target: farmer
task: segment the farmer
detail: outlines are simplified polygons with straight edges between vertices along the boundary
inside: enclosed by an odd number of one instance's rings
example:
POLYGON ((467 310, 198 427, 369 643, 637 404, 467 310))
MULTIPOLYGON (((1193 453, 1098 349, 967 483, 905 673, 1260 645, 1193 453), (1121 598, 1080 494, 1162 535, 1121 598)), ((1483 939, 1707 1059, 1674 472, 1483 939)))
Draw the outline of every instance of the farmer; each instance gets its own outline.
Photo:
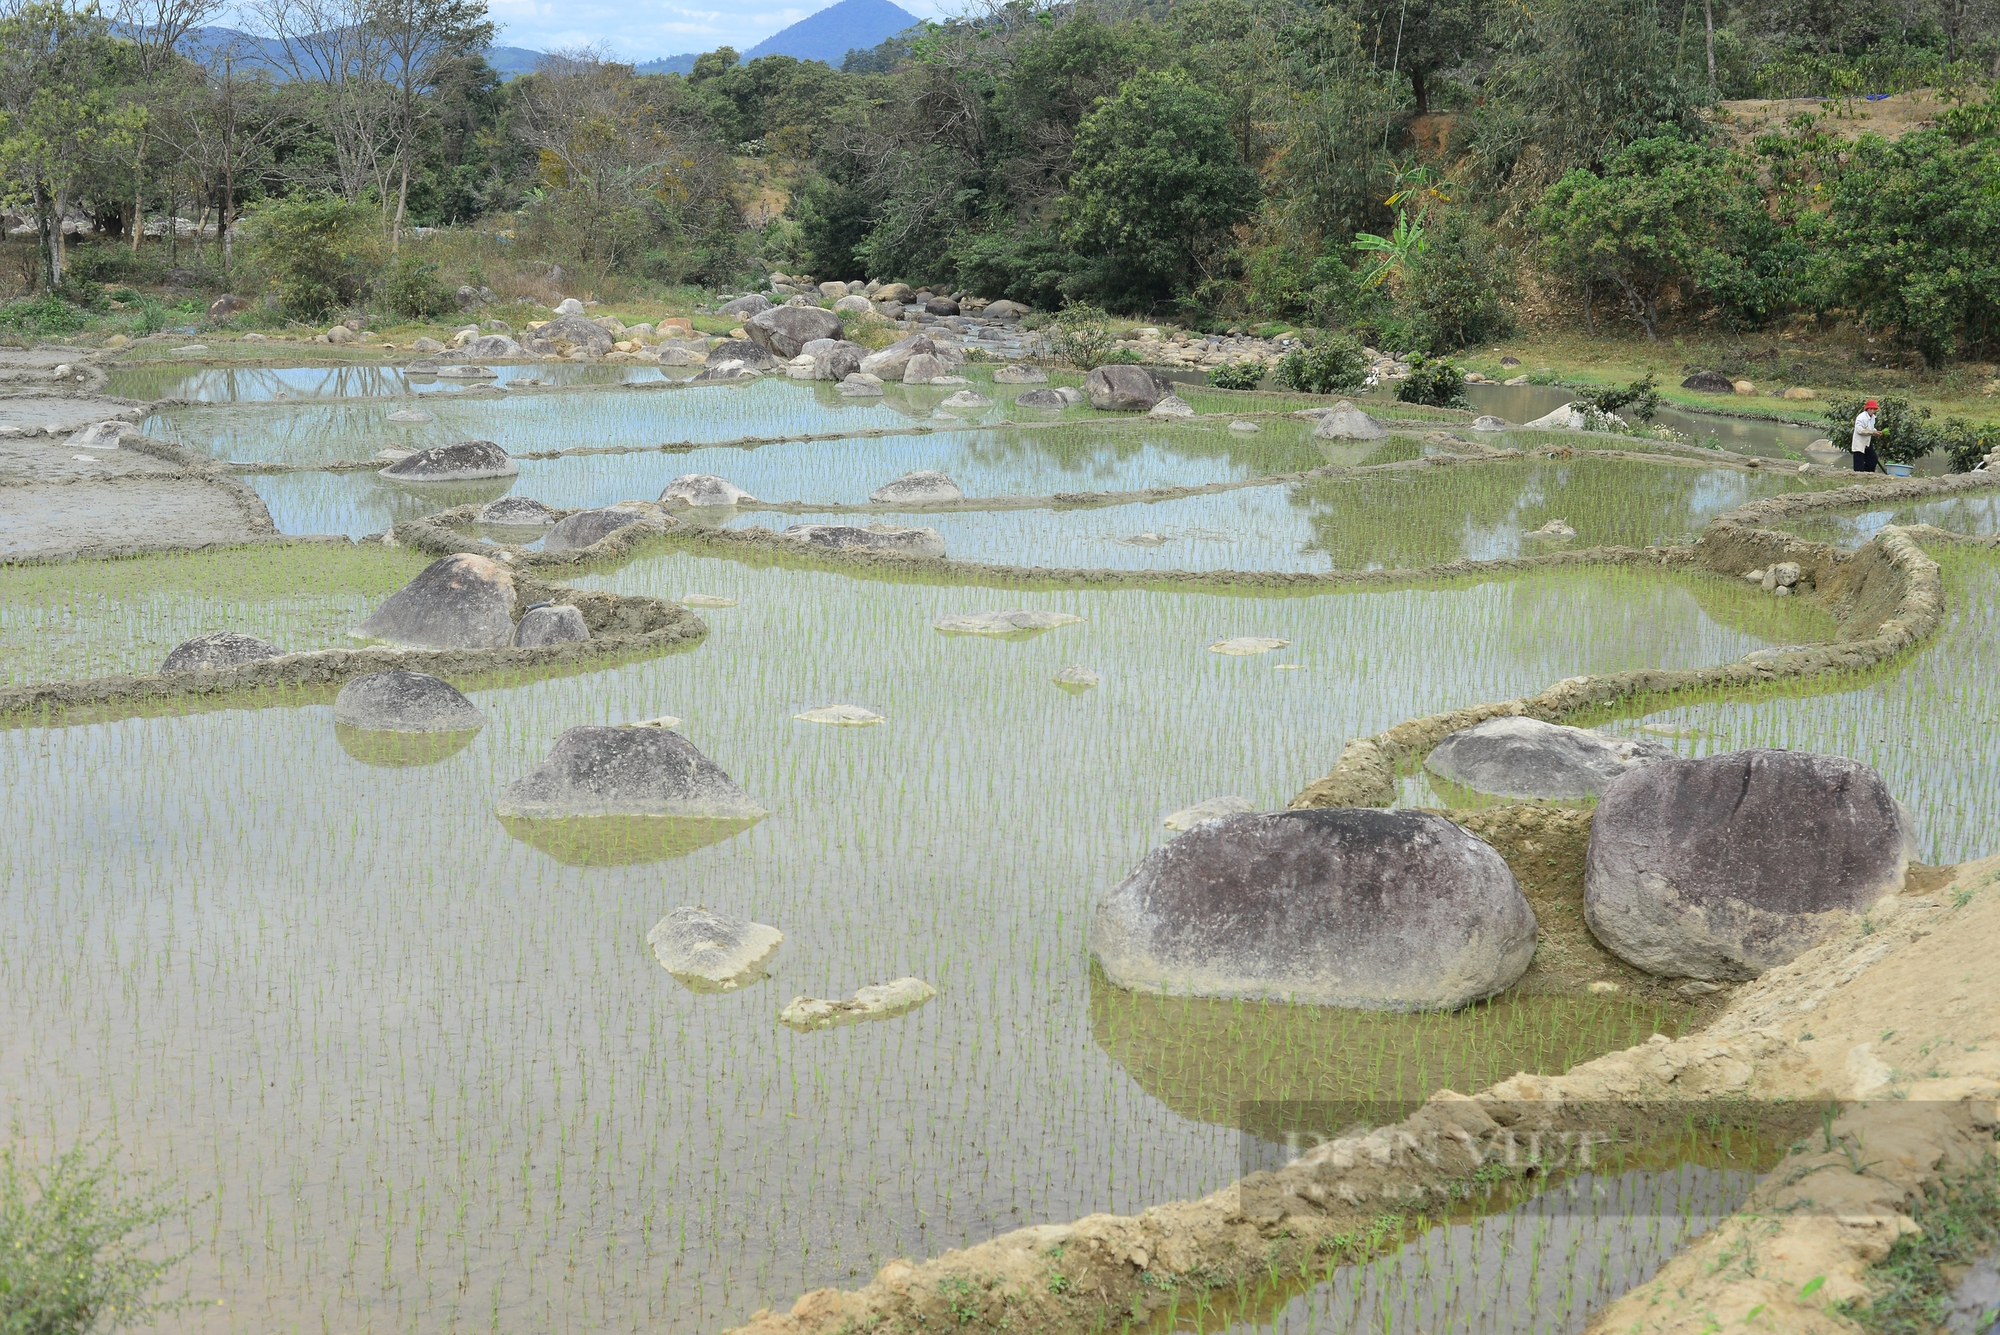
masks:
POLYGON ((1878 462, 1874 444, 1875 438, 1883 434, 1877 429, 1875 414, 1878 408, 1878 401, 1869 398, 1855 420, 1851 442, 1852 465, 1855 472, 1874 472, 1878 470, 1878 462))

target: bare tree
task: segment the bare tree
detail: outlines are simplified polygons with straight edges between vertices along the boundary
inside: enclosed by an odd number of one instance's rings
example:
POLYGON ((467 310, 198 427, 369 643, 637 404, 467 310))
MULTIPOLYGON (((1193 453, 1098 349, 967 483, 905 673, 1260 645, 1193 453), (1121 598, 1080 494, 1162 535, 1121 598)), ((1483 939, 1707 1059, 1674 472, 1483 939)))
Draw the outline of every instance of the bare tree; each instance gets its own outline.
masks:
MULTIPOLYGON (((154 91, 179 62, 184 41, 223 9, 228 0, 119 0, 115 9, 116 31, 135 45, 140 101, 151 109, 154 91)), ((133 165, 133 225, 131 243, 135 255, 144 235, 145 162, 151 130, 151 114, 138 130, 133 165)))
POLYGON ((421 124, 433 104, 429 98, 453 64, 476 54, 491 43, 496 28, 487 17, 486 0, 373 0, 368 20, 387 52, 386 72, 396 97, 397 200, 391 231, 391 250, 399 247, 401 230, 406 216, 412 161, 421 124))
POLYGON ((306 104, 301 111, 324 130, 334 146, 335 187, 348 202, 360 202, 372 187, 385 205, 395 164, 396 104, 388 73, 390 51, 381 33, 369 21, 368 0, 253 0, 248 11, 262 32, 275 46, 275 57, 286 79, 285 94, 306 104))
POLYGON ((282 123, 280 101, 263 75, 246 79, 237 71, 234 53, 224 51, 211 66, 185 64, 171 101, 160 108, 157 131, 213 205, 217 218, 217 249, 225 275, 232 268, 234 224, 238 216, 238 182, 256 177, 270 164, 282 123))

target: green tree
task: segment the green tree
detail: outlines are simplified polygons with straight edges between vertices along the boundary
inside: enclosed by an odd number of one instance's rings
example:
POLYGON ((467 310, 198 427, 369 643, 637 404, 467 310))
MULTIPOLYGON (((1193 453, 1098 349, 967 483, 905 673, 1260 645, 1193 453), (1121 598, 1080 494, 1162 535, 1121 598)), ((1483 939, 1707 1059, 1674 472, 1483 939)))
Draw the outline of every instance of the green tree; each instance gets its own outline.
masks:
POLYGON ((1510 286, 1506 255, 1489 234, 1459 208, 1433 209, 1427 216, 1425 247, 1408 265, 1398 301, 1415 338, 1436 353, 1453 351, 1510 331, 1513 317, 1503 298, 1510 286))
POLYGON ((1823 239, 1837 269, 1840 300, 1863 317, 1897 332, 1937 363, 1960 351, 2000 344, 2000 138, 1980 138, 1960 145, 1943 130, 1922 130, 1891 143, 1869 135, 1857 143, 1832 183, 1823 239))
POLYGON ((375 256, 377 241, 370 210, 330 194, 301 196, 263 205, 250 213, 245 229, 250 259, 266 277, 288 315, 303 319, 318 319, 359 298, 375 256))
POLYGON ((1488 0, 1359 0, 1354 13, 1364 38, 1381 67, 1396 69, 1410 78, 1416 116, 1429 114, 1431 81, 1438 72, 1456 69, 1481 53, 1485 46, 1490 7, 1488 0))
POLYGON ((1554 269, 1588 292, 1594 285, 1614 288, 1649 340, 1656 340, 1662 299, 1670 288, 1679 291, 1685 304, 1720 291, 1753 287, 1742 246, 1769 223, 1747 161, 1728 151, 1665 138, 1638 140, 1611 158, 1601 175, 1573 168, 1545 192, 1531 217, 1554 269))
POLYGON ((1083 255, 1089 267, 1083 282, 1119 306, 1142 307, 1181 295, 1209 271, 1215 253, 1229 241, 1231 229, 1255 209, 1260 188, 1229 132, 1227 104, 1179 71, 1136 74, 1079 124, 1067 205, 1065 240, 1083 255))
POLYGON ((29 0, 0 21, 0 154, 13 193, 33 204, 49 286, 60 286, 65 266, 65 244, 60 222, 71 205, 76 186, 95 161, 122 156, 135 143, 135 132, 144 120, 143 110, 117 97, 113 83, 115 51, 106 22, 91 5, 76 10, 61 1, 29 0))

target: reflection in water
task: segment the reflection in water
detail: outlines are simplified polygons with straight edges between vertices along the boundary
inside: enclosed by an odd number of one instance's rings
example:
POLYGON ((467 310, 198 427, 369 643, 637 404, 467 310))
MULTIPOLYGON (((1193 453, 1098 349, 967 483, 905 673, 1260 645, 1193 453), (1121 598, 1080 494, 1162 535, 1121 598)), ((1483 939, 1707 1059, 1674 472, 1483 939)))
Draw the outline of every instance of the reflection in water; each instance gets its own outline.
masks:
MULTIPOLYGON (((1828 436, 1828 429, 1817 426, 1796 426, 1774 421, 1711 415, 1664 404, 1653 422, 1688 436, 1694 445, 1714 445, 1733 452, 1773 458, 1802 457, 1806 444, 1828 436)), ((1496 416, 1517 425, 1533 421, 1576 399, 1578 390, 1550 386, 1511 386, 1475 383, 1464 386, 1472 411, 1496 416)), ((1393 389, 1382 389, 1365 396, 1374 400, 1393 400, 1393 389)), ((1811 417, 1811 405, 1804 405, 1800 415, 1811 417)))
POLYGON ((1865 544, 1889 525, 1927 525, 1969 536, 1989 536, 2000 532, 2000 494, 1954 496, 1900 505, 1814 515, 1785 521, 1783 527, 1799 536, 1852 548, 1865 544))
POLYGON ((462 752, 478 734, 478 729, 454 732, 410 732, 364 729, 341 723, 335 723, 335 734, 343 750, 362 763, 383 768, 406 768, 433 764, 462 752))
MULTIPOLYGON (((401 367, 382 365, 274 368, 252 367, 191 367, 186 365, 133 363, 109 366, 106 393, 149 402, 168 398, 210 403, 261 402, 282 399, 326 399, 344 397, 382 397, 413 393, 454 392, 453 382, 430 375, 409 375, 401 367)), ((551 364, 492 366, 497 384, 511 384, 524 381, 553 385, 642 383, 692 374, 643 365, 555 363, 551 364)))
POLYGON ((761 817, 727 818, 652 816, 600 816, 553 819, 498 817, 508 834, 569 866, 620 866, 676 859, 729 838, 754 826, 761 817))

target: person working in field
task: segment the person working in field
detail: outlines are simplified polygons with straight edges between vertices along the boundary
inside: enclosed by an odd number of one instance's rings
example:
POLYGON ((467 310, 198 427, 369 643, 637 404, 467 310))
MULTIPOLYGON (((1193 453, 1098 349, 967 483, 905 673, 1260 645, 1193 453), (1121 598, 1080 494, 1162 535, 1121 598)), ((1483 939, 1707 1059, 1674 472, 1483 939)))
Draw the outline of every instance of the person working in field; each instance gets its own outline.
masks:
POLYGON ((1878 470, 1878 463, 1874 440, 1884 433, 1877 429, 1875 414, 1878 408, 1878 401, 1869 398, 1855 420, 1851 443, 1851 449, 1853 470, 1857 472, 1874 472, 1878 470))

